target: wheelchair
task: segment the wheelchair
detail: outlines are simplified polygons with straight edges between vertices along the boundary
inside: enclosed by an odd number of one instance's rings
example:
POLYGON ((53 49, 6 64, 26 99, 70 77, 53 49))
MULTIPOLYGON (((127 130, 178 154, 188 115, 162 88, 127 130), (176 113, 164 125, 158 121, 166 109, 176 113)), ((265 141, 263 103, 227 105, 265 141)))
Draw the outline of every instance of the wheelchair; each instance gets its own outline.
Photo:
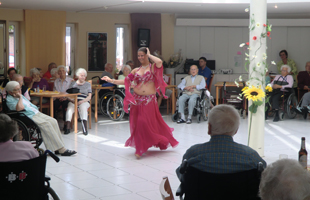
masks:
POLYGON ((22 199, 41 200, 46 200, 51 199, 58 200, 60 199, 57 194, 50 186, 50 177, 45 175, 47 155, 48 154, 57 162, 59 162, 59 158, 50 151, 46 150, 43 155, 33 159, 17 162, 0 162, 0 186, 1 199, 6 200, 18 200, 22 199))
POLYGON ((33 120, 26 116, 24 113, 16 111, 10 111, 6 105, 6 99, 4 98, 2 93, 0 93, 2 102, 2 112, 6 114, 12 119, 17 122, 19 129, 20 134, 17 134, 13 139, 13 141, 30 141, 39 152, 41 155, 44 151, 38 147, 43 143, 43 141, 40 129, 33 120))
MULTIPOLYGON (((113 91, 109 91, 105 93, 98 97, 100 98, 98 102, 99 103, 98 107, 101 114, 110 118, 111 120, 118 121, 122 119, 125 113, 123 109, 123 103, 125 96, 125 89, 123 88, 114 88, 113 91)), ((99 75, 94 77, 91 78, 93 79, 98 78, 98 84, 100 80, 100 79, 99 75)), ((92 99, 94 99, 95 94, 92 94, 92 99)), ((94 105, 92 103, 92 109, 94 109, 94 105)))
MULTIPOLYGON (((282 96, 280 97, 279 104, 279 116, 280 120, 283 120, 286 114, 289 119, 293 119, 295 118, 297 114, 296 109, 298 105, 298 101, 293 88, 290 88, 288 92, 283 92, 282 96)), ((269 110, 267 111, 268 117, 273 117, 275 113, 275 112, 272 108, 268 106, 267 109, 269 110)), ((270 103, 271 105, 271 102, 267 102, 270 103)))
POLYGON ((176 196, 179 196, 181 200, 183 200, 183 195, 185 200, 190 199, 197 199, 220 200, 234 199, 243 200, 260 200, 260 197, 258 196, 260 180, 264 167, 262 162, 258 162, 257 167, 251 170, 243 171, 235 173, 228 173, 224 174, 204 172, 192 167, 186 159, 184 159, 180 167, 180 171, 181 177, 179 177, 181 183, 179 187, 176 192, 176 196))
MULTIPOLYGON (((205 121, 209 120, 208 119, 208 113, 210 109, 211 106, 210 99, 206 94, 206 90, 208 89, 200 89, 201 93, 199 97, 197 98, 195 107, 194 108, 193 112, 193 116, 196 116, 197 122, 198 123, 200 123, 201 119, 201 118, 205 121)), ((173 122, 177 122, 179 118, 178 108, 179 106, 179 99, 182 94, 182 90, 179 90, 176 105, 176 109, 175 113, 171 116, 173 122)), ((185 104, 184 114, 187 115, 188 113, 188 101, 190 100, 187 100, 185 104)))

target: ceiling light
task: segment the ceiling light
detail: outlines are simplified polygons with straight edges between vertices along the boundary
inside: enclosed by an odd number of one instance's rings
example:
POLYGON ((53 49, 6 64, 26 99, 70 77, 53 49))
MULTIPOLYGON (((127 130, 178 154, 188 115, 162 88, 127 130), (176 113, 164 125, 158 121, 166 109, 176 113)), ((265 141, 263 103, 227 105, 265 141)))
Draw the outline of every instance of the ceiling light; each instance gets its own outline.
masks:
POLYGON ((278 8, 277 4, 276 6, 275 4, 275 8, 278 8))

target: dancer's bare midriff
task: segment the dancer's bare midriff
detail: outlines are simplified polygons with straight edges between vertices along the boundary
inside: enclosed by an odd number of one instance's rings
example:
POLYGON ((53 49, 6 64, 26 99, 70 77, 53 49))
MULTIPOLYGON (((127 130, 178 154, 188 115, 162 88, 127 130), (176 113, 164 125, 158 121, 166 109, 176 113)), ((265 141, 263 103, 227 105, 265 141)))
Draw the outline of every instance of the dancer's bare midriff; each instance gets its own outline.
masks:
POLYGON ((155 86, 154 82, 150 81, 151 82, 144 83, 141 85, 139 85, 134 88, 134 92, 139 95, 151 95, 156 93, 155 86))

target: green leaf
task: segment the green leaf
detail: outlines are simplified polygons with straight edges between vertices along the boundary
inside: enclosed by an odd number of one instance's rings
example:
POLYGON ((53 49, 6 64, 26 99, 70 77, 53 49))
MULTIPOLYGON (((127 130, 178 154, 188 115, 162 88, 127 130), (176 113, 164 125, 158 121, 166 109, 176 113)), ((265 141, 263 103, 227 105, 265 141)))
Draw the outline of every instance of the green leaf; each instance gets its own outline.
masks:
POLYGON ((258 106, 261 106, 263 103, 263 101, 256 101, 256 103, 254 103, 258 106))
POLYGON ((249 111, 253 113, 256 113, 257 112, 257 108, 258 106, 253 103, 249 108, 249 111))

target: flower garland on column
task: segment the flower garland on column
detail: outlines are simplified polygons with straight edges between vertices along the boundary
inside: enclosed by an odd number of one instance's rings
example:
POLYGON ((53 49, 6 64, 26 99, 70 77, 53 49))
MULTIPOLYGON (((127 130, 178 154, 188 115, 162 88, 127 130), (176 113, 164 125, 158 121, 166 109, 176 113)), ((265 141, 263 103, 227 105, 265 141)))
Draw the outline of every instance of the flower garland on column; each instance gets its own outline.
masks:
MULTIPOLYGON (((249 107, 250 115, 250 122, 248 134, 248 145, 250 140, 250 135, 252 120, 252 115, 256 113, 259 106, 265 106, 264 101, 269 104, 269 98, 270 98, 269 94, 272 92, 272 88, 269 83, 265 88, 265 75, 268 71, 267 54, 263 52, 262 60, 256 62, 249 76, 249 80, 247 81, 245 86, 242 90, 242 92, 238 98, 242 100, 243 97, 252 102, 251 106, 249 107), (259 83, 254 85, 250 82, 254 80, 259 83), (261 78, 252 75, 258 73, 261 78), (261 67, 265 67, 262 73, 261 67)), ((267 23, 263 23, 263 30, 260 35, 252 36, 252 40, 260 43, 259 47, 255 51, 252 57, 250 57, 249 53, 245 52, 246 57, 245 60, 245 70, 249 73, 249 65, 254 62, 257 57, 257 52, 262 46, 262 39, 267 37, 270 39, 272 25, 270 25, 267 19, 267 23)), ((250 32, 255 30, 255 28, 260 28, 261 23, 255 21, 254 14, 251 15, 249 29, 250 32)), ((246 50, 250 51, 251 47, 249 46, 249 42, 239 44, 239 47, 243 48, 246 50)), ((239 80, 235 80, 235 84, 239 87, 239 83, 242 82, 242 75, 240 75, 239 80)), ((245 12, 249 12, 249 8, 245 8, 245 12)), ((273 60, 270 64, 277 65, 273 60)))

